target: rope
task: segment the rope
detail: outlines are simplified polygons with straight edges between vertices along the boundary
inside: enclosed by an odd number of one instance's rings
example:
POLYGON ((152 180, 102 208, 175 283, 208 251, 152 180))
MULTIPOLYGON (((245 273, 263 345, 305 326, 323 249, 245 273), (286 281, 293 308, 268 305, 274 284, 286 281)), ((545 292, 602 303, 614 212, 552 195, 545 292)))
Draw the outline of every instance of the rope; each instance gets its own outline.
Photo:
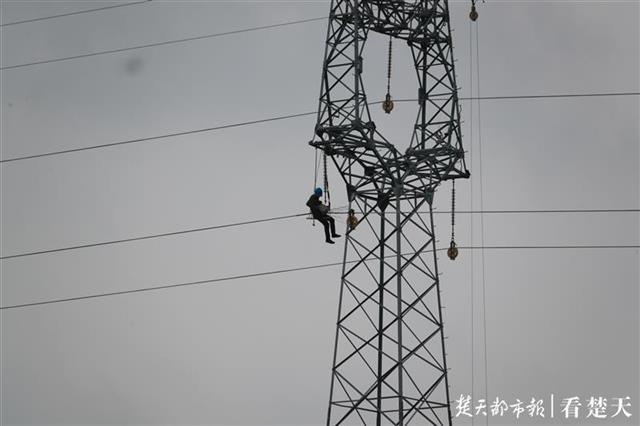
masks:
MULTIPOLYGON (((314 151, 314 181, 312 190, 315 191, 315 187, 316 189, 317 187, 318 169, 319 165, 318 154, 318 149, 317 147, 314 151)), ((308 213, 308 218, 312 219, 312 226, 315 226, 315 219, 311 213, 308 213)))
MULTIPOLYGON (((474 370, 475 350, 475 337, 474 326, 475 312, 474 308, 475 304, 474 295, 474 252, 472 251, 470 258, 470 265, 471 269, 470 280, 470 317, 471 339, 471 399, 475 402, 475 374, 474 370)), ((473 43, 472 21, 469 21, 469 69, 470 91, 470 97, 473 97, 473 43)), ((470 110, 470 140, 469 145, 470 165, 473 170, 473 101, 471 101, 469 106, 470 110)), ((474 202, 473 201, 473 185, 475 178, 470 178, 470 210, 473 211, 474 202)), ((474 240, 473 227, 474 221, 474 217, 470 215, 470 243, 473 247, 474 240)), ((474 426, 475 422, 475 416, 471 416, 471 425, 474 426)))
POLYGON ((323 157, 324 179, 324 202, 329 208, 331 204, 329 186, 327 162, 327 156, 326 152, 323 152, 323 157))
MULTIPOLYGON (((488 375, 487 342, 486 307, 486 276, 485 272, 486 266, 484 249, 481 250, 482 274, 482 292, 483 314, 483 335, 484 357, 485 395, 485 401, 487 401, 488 395, 488 375)), ((481 105, 478 101, 478 147, 479 151, 480 201, 480 210, 482 211, 484 206, 483 197, 483 175, 482 152, 481 117, 481 105)), ((477 89, 478 97, 480 97, 480 89, 481 81, 480 77, 479 46, 479 24, 476 23, 475 27, 476 33, 476 69, 477 89)), ((481 246, 484 246, 484 214, 480 214, 481 229, 481 246)), ((486 416, 486 424, 489 425, 489 416, 486 416)))
POLYGON ((317 147, 314 151, 314 177, 313 190, 314 188, 314 191, 317 186, 318 166, 318 150, 317 147))

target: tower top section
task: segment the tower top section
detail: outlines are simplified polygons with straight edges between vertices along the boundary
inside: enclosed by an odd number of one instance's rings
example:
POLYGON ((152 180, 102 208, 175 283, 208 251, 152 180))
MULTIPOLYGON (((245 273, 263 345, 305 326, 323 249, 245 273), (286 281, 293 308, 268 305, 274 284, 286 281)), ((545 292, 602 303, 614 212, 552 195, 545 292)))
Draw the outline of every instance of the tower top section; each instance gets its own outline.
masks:
POLYGON ((424 0, 404 1, 382 0, 333 0, 330 11, 319 108, 314 140, 309 143, 322 150, 333 159, 345 181, 350 195, 379 200, 396 198, 409 199, 430 196, 441 181, 469 177, 461 141, 460 112, 454 66, 448 4, 447 0, 424 0), (371 118, 368 101, 362 81, 364 70, 363 55, 369 31, 374 31, 405 41, 411 51, 417 75, 416 96, 418 114, 408 149, 403 153, 382 135, 371 118))

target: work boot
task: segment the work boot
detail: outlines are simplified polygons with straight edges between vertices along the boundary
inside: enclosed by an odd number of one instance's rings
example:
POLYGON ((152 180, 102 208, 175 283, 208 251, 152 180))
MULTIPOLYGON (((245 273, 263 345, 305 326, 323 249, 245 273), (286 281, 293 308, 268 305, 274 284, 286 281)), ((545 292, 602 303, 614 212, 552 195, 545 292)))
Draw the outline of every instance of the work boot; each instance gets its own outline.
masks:
POLYGON ((330 239, 326 239, 326 243, 332 244, 336 244, 335 243, 334 241, 330 239))

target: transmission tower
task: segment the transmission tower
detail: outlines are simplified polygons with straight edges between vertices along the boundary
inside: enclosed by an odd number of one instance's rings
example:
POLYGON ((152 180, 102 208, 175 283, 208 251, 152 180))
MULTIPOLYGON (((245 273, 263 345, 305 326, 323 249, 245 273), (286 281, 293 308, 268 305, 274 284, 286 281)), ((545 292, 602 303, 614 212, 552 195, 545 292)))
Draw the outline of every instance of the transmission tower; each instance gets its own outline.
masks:
POLYGON ((347 232, 344 253, 327 425, 367 425, 452 424, 432 205, 435 191, 442 181, 469 177, 461 143, 460 114, 454 68, 447 0, 394 1, 390 0, 332 0, 322 75, 320 101, 314 139, 309 143, 331 158, 344 180, 350 205, 361 217, 359 226, 347 232), (408 149, 403 154, 379 132, 372 120, 363 85, 363 52, 370 30, 406 41, 411 51, 417 74, 418 116, 408 149))

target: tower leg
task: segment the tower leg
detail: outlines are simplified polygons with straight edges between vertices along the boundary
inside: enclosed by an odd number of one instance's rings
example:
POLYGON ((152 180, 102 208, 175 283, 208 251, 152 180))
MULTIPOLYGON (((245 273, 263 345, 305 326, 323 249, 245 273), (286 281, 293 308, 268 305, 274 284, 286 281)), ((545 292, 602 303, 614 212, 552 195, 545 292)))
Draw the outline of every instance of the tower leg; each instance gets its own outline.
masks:
POLYGON ((358 227, 346 235, 344 256, 327 425, 372 425, 451 424, 450 405, 444 345, 443 322, 431 206, 424 200, 395 200, 389 204, 356 198, 352 207, 360 213, 362 218, 358 227))

